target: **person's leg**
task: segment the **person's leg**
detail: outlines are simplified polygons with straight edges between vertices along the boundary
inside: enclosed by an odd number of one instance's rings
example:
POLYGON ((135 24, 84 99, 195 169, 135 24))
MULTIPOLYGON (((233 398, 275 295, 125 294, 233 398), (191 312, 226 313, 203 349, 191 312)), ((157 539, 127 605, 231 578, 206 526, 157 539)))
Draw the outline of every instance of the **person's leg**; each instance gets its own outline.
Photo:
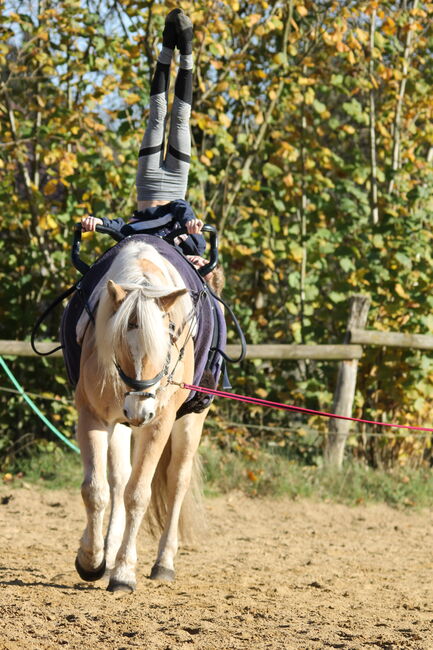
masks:
POLYGON ((186 190, 190 163, 191 147, 190 117, 191 113, 193 72, 192 41, 193 30, 191 21, 185 14, 181 13, 177 15, 177 43, 180 53, 180 63, 175 85, 175 94, 171 114, 171 120, 165 164, 168 171, 175 172, 181 186, 178 198, 184 197, 186 190))
POLYGON ((174 10, 168 14, 163 33, 163 43, 151 84, 150 95, 150 112, 147 127, 143 138, 138 156, 138 166, 136 178, 137 196, 138 202, 150 199, 146 193, 146 188, 149 189, 146 177, 147 172, 153 173, 161 168, 164 150, 164 136, 167 113, 167 100, 170 72, 170 66, 177 37, 175 21, 178 10, 174 10))

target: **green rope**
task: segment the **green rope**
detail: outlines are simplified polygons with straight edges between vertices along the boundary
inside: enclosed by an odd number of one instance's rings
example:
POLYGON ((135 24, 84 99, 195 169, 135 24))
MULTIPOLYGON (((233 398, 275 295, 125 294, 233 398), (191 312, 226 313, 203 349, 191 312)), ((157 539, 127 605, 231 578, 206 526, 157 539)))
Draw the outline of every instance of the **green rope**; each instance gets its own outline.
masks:
POLYGON ((79 448, 66 437, 49 421, 25 392, 22 386, 20 385, 2 357, 0 355, 0 365, 3 369, 8 377, 19 393, 29 405, 31 408, 51 431, 75 452, 79 453, 79 448))

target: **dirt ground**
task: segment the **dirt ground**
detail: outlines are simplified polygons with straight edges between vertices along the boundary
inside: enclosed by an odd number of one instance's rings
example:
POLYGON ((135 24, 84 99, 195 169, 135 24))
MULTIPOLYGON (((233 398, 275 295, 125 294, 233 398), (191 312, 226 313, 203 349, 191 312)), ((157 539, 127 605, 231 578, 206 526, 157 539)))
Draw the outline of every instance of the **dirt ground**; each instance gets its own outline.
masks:
POLYGON ((237 493, 205 501, 209 526, 202 544, 179 551, 176 583, 155 583, 147 579, 155 555, 156 543, 141 535, 137 593, 121 597, 106 592, 106 579, 92 585, 81 583, 72 566, 84 519, 79 493, 43 491, 32 487, 15 489, 5 485, 0 488, 0 649, 102 648, 119 650, 133 648, 176 650, 181 648, 214 649, 272 649, 364 648, 433 650, 433 512, 400 512, 381 505, 352 508, 340 505, 299 501, 262 499, 252 500, 237 493))

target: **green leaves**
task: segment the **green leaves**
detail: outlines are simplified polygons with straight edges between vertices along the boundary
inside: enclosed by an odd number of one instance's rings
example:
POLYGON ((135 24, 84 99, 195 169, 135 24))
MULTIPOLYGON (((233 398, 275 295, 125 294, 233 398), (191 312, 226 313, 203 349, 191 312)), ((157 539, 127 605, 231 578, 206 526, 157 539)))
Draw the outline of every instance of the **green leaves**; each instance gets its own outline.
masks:
POLYGON ((275 165, 271 163, 266 163, 263 167, 263 175, 268 179, 274 179, 281 175, 282 173, 282 169, 276 165, 275 165))
MULTIPOLYGON (((368 327, 428 333, 432 328, 432 259, 433 169, 429 151, 433 144, 431 27, 417 28, 418 17, 387 1, 378 8, 381 29, 374 34, 374 52, 370 52, 371 9, 364 3, 339 4, 326 13, 321 2, 298 3, 291 17, 285 3, 196 1, 182 4, 195 23, 196 64, 192 121, 193 147, 188 196, 198 214, 220 229, 222 258, 228 279, 226 291, 250 342, 315 343, 342 342, 346 326, 348 297, 355 291, 367 292, 373 298, 368 327), (378 223, 372 223, 372 178, 376 180, 378 223), (374 125, 376 169, 372 169, 372 120, 374 125), (406 63, 407 36, 415 32, 406 63), (395 164, 392 159, 397 136, 399 143, 395 164)), ((77 277, 68 260, 72 225, 85 213, 127 216, 134 210, 136 157, 147 115, 150 80, 159 46, 167 6, 161 0, 143 4, 133 0, 111 7, 89 0, 60 0, 38 17, 34 11, 24 16, 17 0, 11 0, 5 13, 0 55, 3 85, 0 90, 0 198, 2 221, 0 276, 2 283, 2 337, 27 338, 40 308, 77 277)), ((357 405, 375 415, 425 417, 432 400, 430 368, 421 366, 422 380, 408 356, 390 351, 386 365, 377 350, 366 350, 361 364, 357 405), (420 416, 405 390, 419 385, 420 416)), ((251 373, 251 365, 232 372, 231 378, 249 393, 261 388, 273 397, 311 405, 334 393, 336 364, 287 363, 284 367, 258 361, 251 373)), ((28 388, 52 383, 52 361, 16 361, 25 370, 28 388)), ((102 251, 106 243, 93 238, 85 241, 90 254, 102 251)), ((47 334, 56 337, 60 312, 48 323, 47 334)), ((13 431, 12 415, 5 418, 0 433, 13 431)), ((37 426, 29 417, 22 426, 36 435, 37 426)), ((263 422, 275 416, 263 413, 263 422)))
POLYGON ((344 102, 342 108, 349 116, 353 118, 356 123, 364 125, 368 125, 368 116, 365 110, 360 102, 353 98, 350 102, 344 102))

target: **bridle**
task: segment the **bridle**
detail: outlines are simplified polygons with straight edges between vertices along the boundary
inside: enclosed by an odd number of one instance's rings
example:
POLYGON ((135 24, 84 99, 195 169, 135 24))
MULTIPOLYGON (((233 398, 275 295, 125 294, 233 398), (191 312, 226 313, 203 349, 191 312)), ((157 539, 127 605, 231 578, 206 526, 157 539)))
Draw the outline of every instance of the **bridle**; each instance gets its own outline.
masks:
POLYGON ((171 361, 171 348, 176 342, 178 338, 176 331, 176 327, 174 321, 169 321, 169 331, 170 343, 162 370, 156 376, 151 379, 145 380, 139 380, 129 376, 123 370, 117 360, 114 361, 115 366, 122 381, 133 390, 125 392, 124 396, 135 396, 142 399, 155 398, 158 391, 162 389, 160 387, 152 393, 146 390, 150 388, 161 381, 165 377, 169 377, 169 384, 175 369, 183 357, 186 341, 179 352, 179 358, 170 374, 169 369, 171 361))
POLYGON ((139 380, 129 376, 125 373, 115 358, 114 362, 115 366, 122 381, 133 390, 125 392, 124 396, 134 396, 140 399, 156 398, 157 393, 168 386, 173 383, 174 374, 178 365, 183 359, 187 343, 192 336, 194 324, 197 317, 197 308, 205 293, 203 291, 199 294, 196 306, 193 306, 191 310, 177 330, 174 322, 169 319, 169 336, 170 342, 162 370, 153 379, 143 380, 139 380), (189 328, 183 344, 179 351, 178 357, 171 371, 169 370, 171 361, 171 349, 176 343, 179 337, 189 322, 189 328), (161 381, 164 377, 168 377, 165 386, 159 386, 153 393, 146 390, 161 381))
POLYGON ((198 317, 198 309, 201 302, 207 294, 204 288, 198 294, 197 299, 190 312, 185 316, 183 321, 177 330, 174 322, 169 319, 169 324, 168 328, 169 336, 169 345, 162 370, 152 379, 144 380, 139 380, 129 376, 125 373, 116 359, 114 359, 114 363, 120 378, 131 390, 124 393, 124 397, 131 396, 137 397, 142 400, 152 398, 156 398, 157 393, 174 383, 173 378, 178 365, 183 359, 187 344, 193 335, 194 325, 198 317), (171 350, 178 340, 184 329, 189 323, 189 328, 182 346, 179 350, 178 357, 171 371, 169 370, 171 361, 171 350), (147 390, 162 380, 166 376, 168 381, 163 386, 159 386, 155 391, 151 392, 147 390))

